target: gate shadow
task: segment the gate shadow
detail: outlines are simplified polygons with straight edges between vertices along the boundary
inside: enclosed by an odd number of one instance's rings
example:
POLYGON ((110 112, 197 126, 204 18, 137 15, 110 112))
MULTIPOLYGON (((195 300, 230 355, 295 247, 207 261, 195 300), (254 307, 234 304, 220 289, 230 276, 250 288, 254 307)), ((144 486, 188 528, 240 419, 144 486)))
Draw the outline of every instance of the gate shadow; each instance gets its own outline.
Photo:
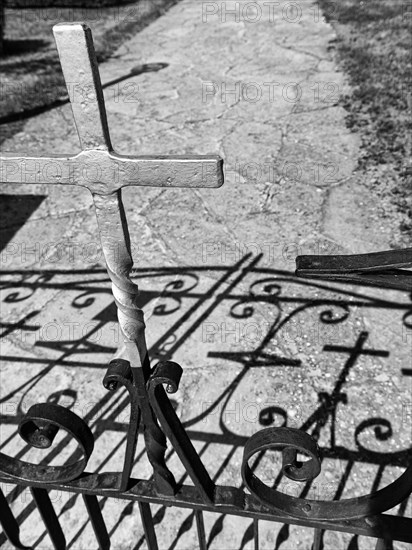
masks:
MULTIPOLYGON (((335 475, 326 489, 309 482, 298 488, 285 485, 281 473, 273 479, 272 469, 278 462, 268 453, 259 454, 251 468, 272 481, 273 486, 303 497, 337 500, 353 495, 352 473, 364 465, 375 472, 367 492, 376 491, 392 470, 406 467, 411 460, 410 429, 412 418, 412 400, 408 399, 412 370, 403 360, 411 355, 408 340, 412 327, 412 302, 406 293, 370 287, 298 280, 293 273, 264 267, 261 257, 246 256, 232 266, 211 265, 134 269, 132 278, 141 288, 140 305, 148 314, 149 353, 153 362, 170 359, 181 363, 184 370, 181 384, 183 396, 173 401, 188 433, 208 467, 214 463, 213 480, 218 483, 230 480, 231 464, 252 433, 267 426, 293 426, 309 432, 319 443, 324 464, 335 475), (395 414, 389 418, 375 413, 374 402, 384 410, 389 401, 395 414), (186 351, 190 365, 175 358, 186 351), (381 331, 385 323, 390 327, 387 336, 381 331), (399 368, 393 358, 403 359, 399 368), (253 410, 253 421, 245 415, 253 410), (202 404, 197 395, 202 387, 202 404)), ((80 385, 87 380, 100 385, 108 363, 120 342, 116 335, 116 309, 111 299, 110 282, 104 269, 87 270, 48 270, 2 271, 1 296, 6 312, 0 326, 3 344, 1 360, 11 374, 14 367, 28 374, 24 379, 10 377, 1 385, 0 424, 8 433, 1 437, 0 450, 15 448, 17 425, 25 412, 28 396, 41 395, 55 372, 69 372, 74 385, 50 392, 46 400, 75 409, 81 393, 80 385), (52 334, 48 316, 49 303, 38 311, 35 298, 42 294, 63 300, 61 308, 71 321, 54 323, 62 330, 52 334), (75 334, 73 322, 83 318, 82 332, 75 334)), ((125 392, 100 396, 81 416, 88 422, 97 441, 112 431, 113 444, 96 468, 103 472, 116 454, 122 455, 126 437, 128 399, 125 392)), ((176 528, 169 550, 175 549, 195 522, 193 511, 176 528)), ((225 526, 226 515, 220 514, 209 529, 208 547, 217 542, 225 526)), ((284 549, 295 527, 284 525, 278 532, 271 547, 284 549)), ((109 529, 112 536, 133 512, 132 502, 126 503, 109 529)), ((65 438, 42 459, 42 464, 55 460, 68 444, 65 438)), ((253 521, 242 533, 238 547, 243 549, 253 540, 253 521)), ((35 506, 27 502, 18 515, 19 523, 29 522, 35 506)), ((87 523, 80 522, 67 547, 73 547, 83 534, 87 523)), ((59 512, 60 517, 73 508, 79 496, 72 494, 59 512)), ((153 518, 158 525, 165 518, 166 507, 159 507, 153 518)), ((16 487, 6 497, 14 503, 25 489, 16 487)), ((409 501, 404 501, 393 513, 405 515, 409 501)), ((14 455, 20 459, 29 453, 26 445, 14 455)), ((169 444, 167 459, 175 464, 175 453, 169 444)), ((139 466, 145 452, 138 448, 135 464, 139 466)), ((38 547, 47 534, 43 532, 31 546, 38 547)), ((357 536, 351 537, 350 548, 356 548, 357 536)), ((132 548, 143 547, 143 535, 132 548)), ((108 500, 105 496, 100 502, 103 510, 108 500)), ((7 539, 0 533, 0 546, 7 539)), ((179 484, 188 476, 183 471, 179 484)))

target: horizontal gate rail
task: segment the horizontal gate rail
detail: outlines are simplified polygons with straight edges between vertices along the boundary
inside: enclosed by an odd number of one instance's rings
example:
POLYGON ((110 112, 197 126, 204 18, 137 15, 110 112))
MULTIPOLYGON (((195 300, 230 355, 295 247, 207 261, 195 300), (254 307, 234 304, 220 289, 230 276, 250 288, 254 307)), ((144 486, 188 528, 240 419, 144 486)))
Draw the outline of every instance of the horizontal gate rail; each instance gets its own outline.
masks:
MULTIPOLYGON (((202 501, 196 488, 188 485, 181 486, 173 497, 169 497, 156 494, 152 481, 130 478, 130 490, 123 492, 116 491, 119 481, 118 475, 110 474, 94 474, 85 472, 80 479, 66 484, 46 484, 31 482, 29 486, 40 487, 80 494, 92 495, 134 501, 145 504, 172 506, 191 509, 196 511, 211 512, 245 517, 257 520, 262 520, 332 531, 337 531, 375 538, 389 538, 394 541, 407 542, 412 542, 412 519, 393 515, 385 514, 357 519, 332 521, 309 519, 301 519, 282 514, 263 505, 255 496, 244 493, 242 489, 229 486, 216 486, 215 499, 214 503, 208 504, 202 501)), ((7 483, 15 483, 14 479, 0 477, 0 482, 7 483)))

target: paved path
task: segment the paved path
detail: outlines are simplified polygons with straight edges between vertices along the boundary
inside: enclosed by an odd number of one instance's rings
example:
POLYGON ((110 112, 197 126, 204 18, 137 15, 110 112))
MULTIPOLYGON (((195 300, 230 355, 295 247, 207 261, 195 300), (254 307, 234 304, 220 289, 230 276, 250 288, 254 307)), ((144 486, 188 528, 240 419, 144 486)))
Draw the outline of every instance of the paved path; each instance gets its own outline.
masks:
MULTIPOLYGON (((219 190, 128 189, 124 194, 132 236, 136 273, 148 322, 148 336, 152 357, 172 357, 186 369, 176 399, 179 413, 187 422, 208 468, 221 483, 240 484, 240 464, 245 438, 272 421, 279 426, 287 415, 288 425, 321 431, 320 443, 326 450, 323 471, 312 491, 316 498, 333 498, 346 471, 350 475, 343 496, 370 492, 379 464, 371 458, 361 467, 354 438, 355 427, 373 418, 391 419, 393 436, 386 444, 373 439, 373 431, 364 424, 360 432, 364 446, 385 454, 407 448, 411 425, 410 340, 401 316, 408 318, 408 297, 403 293, 295 282, 293 272, 296 253, 359 252, 388 247, 391 237, 390 223, 380 223, 379 207, 354 174, 360 144, 344 125, 345 113, 336 101, 348 88, 329 51, 335 35, 310 1, 282 2, 271 9, 263 2, 214 2, 182 1, 127 43, 101 69, 103 83, 122 79, 104 89, 112 141, 118 153, 149 154, 219 153, 225 160, 226 184, 219 190), (360 357, 351 371, 342 373, 349 354, 337 346, 353 347, 362 332, 369 334, 364 347, 375 351, 360 357), (142 64, 164 64, 161 69, 126 78, 135 67, 142 64), (335 438, 333 422, 319 406, 323 398, 332 409, 337 405, 335 438), (198 434, 209 433, 209 445, 198 434)), ((6 283, 3 287, 2 317, 10 333, 2 342, 2 413, 10 418, 4 437, 14 434, 19 402, 24 410, 34 402, 48 400, 54 391, 98 432, 103 427, 89 468, 119 469, 123 453, 121 423, 127 421, 127 408, 116 418, 116 399, 108 400, 101 384, 104 368, 119 339, 102 260, 90 195, 83 189, 7 186, 4 193, 23 195, 21 202, 9 199, 13 222, 3 229, 11 242, 1 255, 6 283), (107 449, 116 445, 116 453, 107 459, 107 449)), ((74 152, 79 148, 69 105, 29 120, 22 132, 4 144, 4 150, 39 154, 74 152)), ((250 522, 210 515, 205 520, 212 549, 252 548, 247 532, 250 522)), ((181 510, 160 510, 160 548, 196 548, 189 513, 181 510)), ((131 549, 130 536, 140 542, 141 532, 137 515, 120 503, 105 502, 104 512, 114 533, 114 549, 131 549)), ((311 531, 272 525, 261 525, 261 548, 310 548, 311 531)), ((83 518, 63 495, 56 495, 56 508, 63 511, 62 521, 74 538, 83 518)), ((33 511, 22 527, 22 539, 32 542, 43 536, 33 511)), ((391 454, 382 455, 382 484, 401 471, 391 466, 391 454)), ((92 548, 93 536, 88 526, 73 543, 72 549, 92 548)), ((327 548, 345 548, 352 537, 327 533, 327 548)), ((267 480, 275 478, 276 462, 261 466, 267 480)), ((138 461, 138 476, 150 472, 144 457, 138 461)), ((4 450, 15 453, 17 437, 11 437, 4 450)), ((24 510, 28 503, 21 496, 15 503, 16 510, 24 510)), ((179 470, 178 460, 172 455, 171 466, 179 470)), ((40 548, 50 547, 46 538, 41 538, 40 548)), ((280 485, 286 492, 300 489, 280 485)))

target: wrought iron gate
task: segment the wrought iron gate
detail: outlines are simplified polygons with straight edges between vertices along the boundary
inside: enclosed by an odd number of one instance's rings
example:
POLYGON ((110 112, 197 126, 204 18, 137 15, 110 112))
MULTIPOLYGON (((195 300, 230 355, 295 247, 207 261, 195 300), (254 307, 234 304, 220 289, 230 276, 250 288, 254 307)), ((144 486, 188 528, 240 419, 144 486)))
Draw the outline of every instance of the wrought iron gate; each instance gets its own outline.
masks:
MULTIPOLYGON (((282 453, 282 475, 292 480, 309 484, 321 471, 321 455, 315 437, 300 429, 283 426, 263 428, 245 441, 241 469, 243 485, 239 487, 217 485, 210 475, 169 398, 178 389, 183 369, 175 362, 163 360, 151 369, 145 342, 143 313, 137 304, 138 287, 130 279, 132 264, 129 235, 121 197, 121 187, 132 185, 172 186, 217 187, 223 183, 222 162, 218 157, 165 158, 145 157, 123 157, 112 152, 100 82, 90 31, 85 25, 62 25, 55 26, 55 36, 66 81, 92 87, 89 100, 71 104, 83 150, 78 156, 39 158, 1 155, 1 180, 10 183, 26 183, 21 170, 22 163, 31 163, 39 176, 32 183, 75 184, 87 187, 93 195, 103 249, 124 344, 109 365, 102 384, 111 393, 122 387, 127 390, 130 406, 123 469, 118 472, 88 472, 86 468, 94 446, 94 437, 86 422, 73 412, 55 403, 40 403, 31 407, 19 423, 19 435, 31 446, 45 449, 50 448, 59 430, 66 432, 66 439, 74 439, 78 445, 77 451, 65 465, 34 464, 0 453, 0 481, 30 488, 33 499, 55 548, 66 548, 65 536, 49 494, 54 489, 82 496, 100 548, 110 548, 110 539, 97 497, 114 498, 138 503, 147 545, 152 550, 158 548, 151 505, 175 506, 192 510, 200 549, 208 548, 203 515, 207 511, 250 518, 253 522, 251 536, 259 549, 259 520, 304 526, 314 529, 314 550, 322 548, 324 531, 331 530, 377 538, 377 548, 390 548, 393 540, 412 542, 412 519, 383 513, 405 501, 412 492, 412 464, 408 453, 406 470, 395 482, 383 489, 361 497, 329 501, 316 500, 288 495, 263 482, 254 472, 266 450, 276 450, 282 453), (149 480, 132 478, 132 473, 139 433, 143 434, 145 449, 154 474, 149 480), (177 482, 166 461, 167 441, 180 460, 193 485, 177 482), (89 168, 99 166, 95 176, 90 176, 89 168), (306 455, 308 460, 299 462, 298 454, 306 455)), ((411 289, 411 277, 399 268, 412 265, 412 249, 400 253, 386 253, 356 257, 298 257, 298 276, 316 277, 411 289)), ((0 490, 0 522, 10 542, 17 548, 24 548, 24 541, 20 541, 19 524, 4 494, 0 490)), ((350 353, 347 365, 363 352, 367 335, 360 333, 350 353)), ((325 411, 336 405, 333 396, 322 406, 325 411)), ((257 267, 255 259, 247 269, 257 267)))

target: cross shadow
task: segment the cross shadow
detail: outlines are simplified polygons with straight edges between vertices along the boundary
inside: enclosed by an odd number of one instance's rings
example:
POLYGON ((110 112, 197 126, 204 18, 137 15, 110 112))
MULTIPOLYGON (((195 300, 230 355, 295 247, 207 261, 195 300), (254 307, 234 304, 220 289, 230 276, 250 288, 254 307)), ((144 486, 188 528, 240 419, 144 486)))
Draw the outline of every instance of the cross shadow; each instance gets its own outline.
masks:
MULTIPOLYGON (((49 111, 58 107, 60 107, 69 103, 69 97, 66 93, 63 97, 54 99, 44 104, 37 105, 34 107, 25 109, 25 110, 8 114, 0 117, 0 125, 5 124, 9 124, 26 120, 49 111)), ((168 63, 151 63, 138 65, 132 68, 129 73, 108 82, 102 85, 103 89, 109 88, 132 77, 149 72, 156 72, 168 66, 168 63)), ((63 84, 63 79, 61 78, 61 84, 63 84)), ((47 94, 44 95, 47 99, 47 94)))
MULTIPOLYGON (((154 364, 159 360, 174 360, 183 351, 197 345, 196 359, 201 358, 202 373, 183 368, 184 401, 177 399, 175 405, 190 438, 196 444, 202 459, 212 455, 216 466, 211 474, 215 482, 225 479, 237 452, 243 448, 251 433, 268 426, 292 426, 308 432, 319 444, 324 464, 334 464, 335 477, 326 492, 311 482, 298 484, 296 496, 335 500, 358 494, 352 473, 365 465, 374 473, 367 486, 374 492, 393 469, 408 467, 412 454, 410 448, 389 445, 400 427, 395 427, 395 419, 371 413, 371 399, 378 399, 390 390, 364 374, 374 361, 382 362, 400 383, 400 387, 391 389, 391 399, 400 398, 412 372, 408 367, 394 368, 391 362, 396 346, 374 347, 374 326, 366 329, 357 323, 360 312, 367 312, 375 319, 387 314, 397 317, 399 330, 409 331, 412 308, 410 297, 396 291, 384 293, 378 289, 301 280, 288 271, 269 269, 261 265, 261 257, 246 256, 231 266, 208 265, 183 267, 134 269, 133 278, 141 289, 139 306, 149 312, 148 333, 153 330, 149 352, 154 364), (254 338, 243 331, 244 341, 236 342, 235 323, 244 328, 258 322, 264 329, 254 338), (356 406, 362 397, 356 389, 370 384, 370 394, 365 395, 365 408, 356 406), (302 396, 300 414, 291 415, 298 402, 287 401, 300 392, 302 396), (256 417, 252 423, 241 413, 255 404, 256 417), (223 337, 220 319, 232 320, 233 324, 223 337), (313 362, 307 344, 315 339, 316 355, 313 362), (306 389, 317 397, 305 407, 306 389), (197 385, 201 384, 204 400, 200 409, 197 385), (232 422, 238 403, 242 407, 238 421, 232 422), (314 331, 307 333, 307 320, 312 318, 314 331), (347 422, 354 410, 360 416, 347 422), (257 395, 263 396, 259 406, 255 400, 257 395)), ((15 428, 25 411, 24 403, 28 395, 36 396, 59 369, 75 369, 78 384, 85 379, 101 385, 108 361, 119 345, 115 338, 95 337, 116 324, 116 309, 111 299, 109 280, 103 268, 90 270, 3 271, 2 295, 4 307, 21 308, 21 319, 1 323, 2 336, 13 342, 25 335, 25 343, 31 337, 33 353, 28 358, 12 351, 13 345, 3 353, 2 362, 27 370, 27 376, 1 393, 0 405, 16 401, 16 410, 0 415, 0 424, 15 428), (67 303, 61 307, 74 321, 78 315, 93 321, 79 337, 37 338, 42 312, 33 309, 34 295, 64 289, 67 303), (33 365, 33 373, 26 365, 33 365)), ((106 393, 82 416, 92 429, 96 441, 112 432, 113 445, 101 459, 97 472, 104 472, 114 455, 122 456, 128 423, 124 414, 128 405, 127 395, 106 393)), ((259 453, 250 467, 257 473, 272 479, 272 487, 282 490, 286 481, 280 472, 273 480, 273 468, 277 463, 266 453, 259 453)), ((48 400, 75 409, 81 388, 68 387, 58 391, 50 391, 48 400)), ((195 525, 195 514, 190 512, 176 528, 168 550, 176 549, 195 525)), ((220 513, 208 530, 208 547, 217 544, 222 533, 230 527, 230 517, 220 513)), ((134 503, 125 503, 109 531, 111 536, 119 532, 135 508, 134 503)), ((278 531, 271 547, 282 550, 287 548, 295 527, 284 525, 278 531)), ((68 440, 64 439, 48 452, 42 463, 48 463, 64 451, 68 440)), ((17 517, 19 524, 30 521, 36 505, 27 502, 17 517)), ((253 539, 253 522, 244 528, 238 548, 243 550, 253 539)), ((77 526, 68 545, 72 547, 80 539, 87 525, 85 520, 77 526)), ((78 496, 72 494, 58 514, 63 518, 76 504, 78 496)), ((167 508, 161 505, 154 516, 155 525, 161 525, 166 516, 167 508)), ((2 439, 0 450, 11 445, 16 437, 15 429, 2 439)), ((23 489, 16 487, 6 497, 11 502, 16 501, 23 489)), ((140 469, 145 451, 139 448, 134 462, 140 469)), ((394 512, 404 516, 408 505, 407 499, 394 512)), ((169 444, 167 460, 175 465, 175 452, 169 444)), ((33 544, 33 548, 40 546, 45 536, 44 531, 33 544)), ((178 484, 187 481, 187 473, 181 470, 178 484)), ((357 548, 357 535, 351 538, 349 548, 357 548)), ((142 535, 133 548, 141 548, 145 542, 142 535)), ((27 445, 17 455, 20 459, 29 452, 27 445)), ((103 497, 100 504, 104 511, 110 499, 103 497)), ((408 411, 402 410, 407 431, 408 411)), ((0 534, 0 545, 6 541, 0 534)))
POLYGON ((18 39, 9 40, 5 39, 3 45, 3 55, 6 56, 21 55, 27 53, 32 53, 36 51, 41 50, 48 46, 49 42, 44 40, 38 39, 26 39, 22 40, 18 39))

